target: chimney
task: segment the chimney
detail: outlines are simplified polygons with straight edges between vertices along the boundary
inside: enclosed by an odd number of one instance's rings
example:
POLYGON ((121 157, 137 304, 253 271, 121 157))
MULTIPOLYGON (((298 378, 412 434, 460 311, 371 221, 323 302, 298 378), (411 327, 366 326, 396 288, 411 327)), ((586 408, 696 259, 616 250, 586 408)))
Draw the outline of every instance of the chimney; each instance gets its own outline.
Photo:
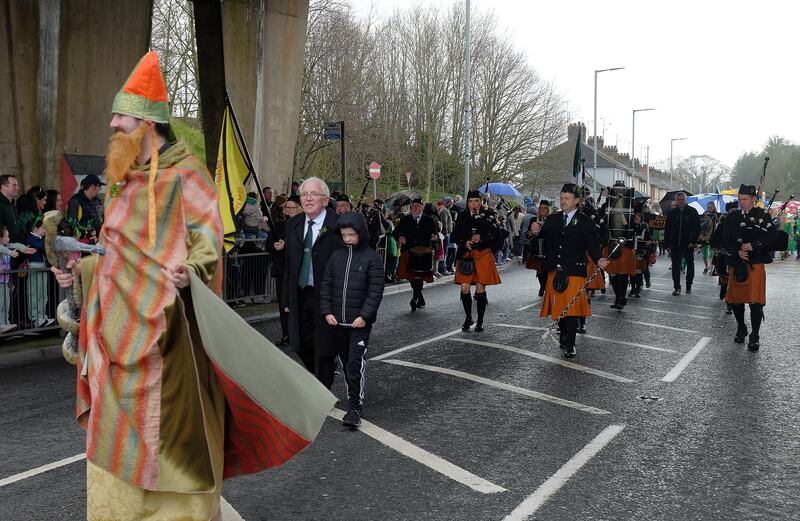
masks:
POLYGON ((597 145, 598 151, 603 151, 604 149, 604 141, 602 136, 595 136, 591 137, 587 137, 587 145, 592 147, 595 140, 597 141, 597 145))

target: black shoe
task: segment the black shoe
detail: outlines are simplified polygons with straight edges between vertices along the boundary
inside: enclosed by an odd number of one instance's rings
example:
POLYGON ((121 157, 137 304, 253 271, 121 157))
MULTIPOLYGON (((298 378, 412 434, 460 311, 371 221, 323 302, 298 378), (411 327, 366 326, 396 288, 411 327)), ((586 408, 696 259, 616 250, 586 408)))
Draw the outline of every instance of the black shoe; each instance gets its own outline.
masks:
POLYGON ((356 427, 360 426, 362 413, 356 409, 352 408, 344 415, 342 422, 344 426, 351 427, 356 427))
POLYGON ((610 305, 610 308, 615 309, 621 310, 622 308, 616 301, 615 303, 610 305))
POLYGON ((703 274, 707 274, 708 272, 708 268, 706 268, 703 270, 703 274))
POLYGON ((540 296, 540 297, 544 296, 545 290, 540 288, 538 292, 538 296, 540 296))
POLYGON ((628 297, 633 297, 637 294, 636 293, 635 289, 631 289, 631 290, 628 295, 628 297))
POLYGON ((748 343, 747 348, 750 351, 758 351, 760 347, 759 338, 760 337, 756 334, 750 334, 748 343))
POLYGON ((580 325, 577 330, 576 333, 581 334, 586 334, 587 330, 585 325, 580 325))
POLYGON ((691 286, 689 285, 687 285, 685 293, 687 294, 691 294, 692 293, 691 288, 691 286))
POLYGON ((462 331, 464 332, 468 332, 473 324, 473 322, 471 318, 467 318, 464 322, 462 326, 462 331))
POLYGON ((647 281, 645 285, 646 288, 651 288, 651 282, 649 281, 647 281))
POLYGON ((419 309, 425 308, 425 301, 423 297, 421 296, 417 298, 416 304, 419 309))
POLYGON ((748 334, 747 328, 744 326, 739 326, 737 329, 736 336, 735 334, 734 341, 736 343, 743 343, 745 339, 745 338, 748 334))
POLYGON ((678 296, 682 293, 681 292, 680 288, 676 288, 672 293, 673 296, 678 296))
POLYGON ((572 358, 576 356, 576 351, 574 346, 567 346, 564 353, 564 357, 567 358, 572 358))
POLYGON ((484 331, 483 324, 481 321, 478 321, 475 326, 474 331, 477 332, 482 332, 484 331))
POLYGON ((411 311, 414 312, 417 308, 417 302, 415 298, 412 298, 410 302, 411 311))
POLYGON ((277 341, 276 341, 274 345, 278 347, 285 345, 288 343, 288 336, 283 336, 277 341))
POLYGON ((601 294, 605 294, 606 293, 606 289, 604 288, 603 288, 599 291, 601 291, 601 294))
POLYGON ((730 304, 728 304, 725 313, 729 315, 733 313, 732 310, 732 308, 730 304))
POLYGON ((641 298, 640 290, 637 290, 634 294, 633 296, 636 298, 641 298))

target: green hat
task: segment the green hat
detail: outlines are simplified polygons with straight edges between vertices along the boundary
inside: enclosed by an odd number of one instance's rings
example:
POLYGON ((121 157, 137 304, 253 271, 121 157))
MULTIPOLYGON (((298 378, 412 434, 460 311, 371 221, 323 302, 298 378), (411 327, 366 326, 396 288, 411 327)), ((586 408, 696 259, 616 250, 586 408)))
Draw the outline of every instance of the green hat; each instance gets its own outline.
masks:
POLYGON ((150 51, 141 59, 115 98, 112 107, 112 112, 158 123, 168 124, 170 111, 168 102, 166 86, 160 69, 158 57, 155 51, 150 51))

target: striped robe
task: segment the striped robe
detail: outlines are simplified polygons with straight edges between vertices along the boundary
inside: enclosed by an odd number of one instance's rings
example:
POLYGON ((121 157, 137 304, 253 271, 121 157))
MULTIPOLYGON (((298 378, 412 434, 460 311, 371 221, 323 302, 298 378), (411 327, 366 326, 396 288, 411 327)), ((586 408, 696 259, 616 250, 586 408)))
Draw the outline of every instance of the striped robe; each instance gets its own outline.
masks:
MULTIPOLYGON (((86 454, 91 466, 142 490, 170 493, 219 495, 222 479, 279 465, 301 451, 315 437, 334 400, 326 390, 232 312, 220 301, 222 234, 217 191, 205 168, 180 141, 161 154, 155 185, 157 242, 151 247, 148 236, 147 164, 135 171, 106 199, 106 218, 100 238, 107 254, 82 260, 84 297, 79 344, 77 418, 87 432, 86 454), (297 385, 309 388, 311 395, 299 390, 289 398, 276 395, 274 386, 263 386, 267 370, 288 375, 297 385), (192 269, 192 289, 178 290, 161 273, 163 267, 175 268, 184 263, 192 269), (214 338, 207 325, 214 320, 213 330, 222 337, 214 338), (270 402, 280 401, 277 412, 270 402)), ((88 486, 91 519, 92 496, 91 481, 88 486)))

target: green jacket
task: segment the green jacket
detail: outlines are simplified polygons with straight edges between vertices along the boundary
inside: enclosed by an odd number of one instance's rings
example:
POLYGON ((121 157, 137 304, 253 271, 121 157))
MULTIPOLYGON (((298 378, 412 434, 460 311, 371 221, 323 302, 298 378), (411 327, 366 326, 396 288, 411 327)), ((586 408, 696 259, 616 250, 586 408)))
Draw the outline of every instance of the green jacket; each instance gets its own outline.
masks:
POLYGON ((10 237, 10 242, 22 242, 22 227, 21 227, 16 209, 8 199, 2 194, 0 194, 0 228, 5 227, 8 229, 10 237))

